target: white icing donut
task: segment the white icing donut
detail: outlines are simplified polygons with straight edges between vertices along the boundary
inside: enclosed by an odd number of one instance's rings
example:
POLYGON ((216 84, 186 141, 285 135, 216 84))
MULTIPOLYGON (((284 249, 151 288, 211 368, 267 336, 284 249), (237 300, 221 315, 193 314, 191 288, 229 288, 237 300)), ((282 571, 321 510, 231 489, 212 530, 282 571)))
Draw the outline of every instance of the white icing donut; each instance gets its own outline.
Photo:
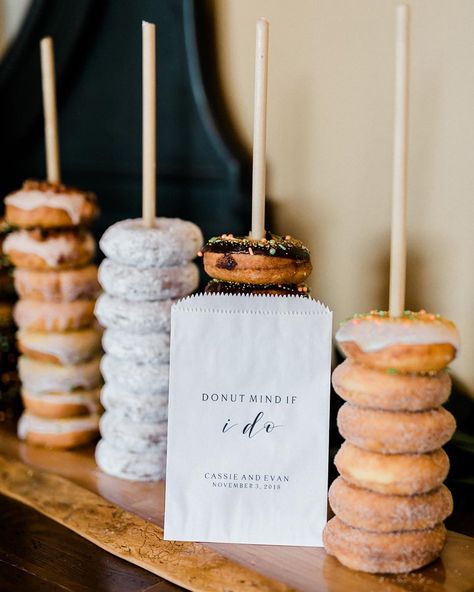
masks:
MULTIPOLYGON (((9 234, 6 238, 3 245, 3 251, 7 254, 12 251, 16 251, 27 255, 29 254, 36 255, 46 262, 49 267, 53 268, 65 261, 74 260, 79 238, 75 234, 67 233, 62 233, 50 236, 43 240, 38 240, 32 232, 28 230, 19 230, 9 234)), ((81 250, 89 255, 90 260, 94 257, 96 248, 94 239, 89 232, 85 232, 81 243, 81 250)))
POLYGON ((140 422, 133 422, 117 411, 107 411, 102 416, 100 420, 100 431, 103 438, 117 449, 135 452, 150 452, 153 447, 157 452, 166 451, 167 443, 167 421, 150 423, 140 422))
POLYGON ((132 394, 110 384, 105 384, 101 392, 100 399, 103 406, 107 411, 115 411, 120 413, 125 417, 135 422, 159 422, 166 421, 168 417, 168 393, 152 395, 146 394, 132 394))
POLYGON ((106 230, 100 241, 100 248, 108 258, 120 264, 128 265, 138 268, 181 266, 195 258, 203 243, 203 237, 200 229, 194 223, 177 218, 156 218, 153 228, 145 227, 142 219, 128 219, 115 223, 106 230))
POLYGON ((77 390, 77 391, 62 393, 38 393, 31 391, 27 391, 23 388, 21 394, 24 406, 28 410, 33 414, 40 417, 51 418, 64 418, 86 414, 99 414, 102 410, 99 398, 99 389, 95 389, 91 391, 77 390))
POLYGON ((99 424, 99 416, 95 414, 76 417, 72 418, 48 419, 35 416, 25 411, 20 418, 17 427, 17 431, 19 439, 26 439, 30 432, 47 435, 57 435, 66 433, 87 431, 92 430, 98 430, 99 424))
POLYGON ((99 267, 99 281, 106 292, 113 296, 132 301, 145 301, 164 300, 183 297, 191 293, 199 286, 199 274, 197 266, 193 263, 177 267, 140 269, 116 263, 106 258, 99 267))
POLYGON ((128 333, 115 329, 109 329, 104 332, 103 339, 103 347, 105 352, 117 358, 145 364, 165 364, 169 362, 170 342, 169 333, 156 333, 140 334, 128 333))
POLYGON ((112 476, 133 481, 158 481, 164 479, 166 470, 166 450, 158 451, 153 450, 151 453, 135 453, 118 449, 105 440, 100 440, 96 447, 95 456, 97 464, 102 471, 112 476))
POLYGON ((97 301, 95 309, 95 314, 102 326, 136 334, 146 334, 156 332, 170 332, 171 308, 175 301, 171 299, 151 302, 131 302, 113 297, 107 294, 102 294, 97 301))
POLYGON ((55 192, 47 189, 43 190, 36 189, 32 190, 21 189, 7 196, 4 201, 6 205, 10 205, 25 211, 30 211, 38 208, 45 207, 55 209, 64 210, 69 216, 73 225, 79 224, 83 206, 86 200, 86 196, 82 193, 77 193, 69 192, 65 193, 55 192))
POLYGON ((453 323, 437 315, 432 315, 422 311, 416 313, 408 312, 399 318, 392 318, 382 311, 374 312, 369 315, 358 315, 341 325, 336 334, 336 341, 341 342, 354 342, 365 352, 377 351, 395 345, 412 345, 451 344, 458 351, 460 342, 458 330, 453 323))
POLYGON ((35 353, 40 355, 49 356, 56 359, 50 360, 64 365, 77 364, 86 361, 97 355, 101 349, 101 331, 96 328, 85 328, 77 331, 55 332, 32 331, 23 329, 17 332, 17 339, 21 351, 33 357, 35 353))
POLYGON ((105 381, 113 387, 117 387, 133 394, 148 393, 151 395, 167 393, 169 384, 169 365, 165 364, 139 364, 125 360, 119 359, 107 354, 102 359, 101 364, 101 368, 105 381))
POLYGON ((89 361, 81 364, 64 366, 52 363, 38 361, 21 355, 18 361, 18 367, 20 378, 25 388, 30 391, 39 392, 66 392, 78 389, 91 390, 101 385, 100 363, 100 357, 96 357, 89 361))

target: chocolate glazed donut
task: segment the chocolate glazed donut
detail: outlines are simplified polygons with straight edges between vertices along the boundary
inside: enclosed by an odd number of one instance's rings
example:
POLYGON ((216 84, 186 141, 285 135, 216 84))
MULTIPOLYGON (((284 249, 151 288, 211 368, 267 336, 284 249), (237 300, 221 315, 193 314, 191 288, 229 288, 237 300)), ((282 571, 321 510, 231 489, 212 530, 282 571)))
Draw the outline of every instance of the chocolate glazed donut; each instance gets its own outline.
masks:
POLYGON ((310 274, 312 270, 309 250, 301 242, 289 236, 282 237, 268 233, 262 240, 255 240, 249 237, 236 237, 226 234, 210 239, 203 249, 205 271, 213 278, 227 282, 236 282, 257 285, 282 284, 302 284, 310 274))

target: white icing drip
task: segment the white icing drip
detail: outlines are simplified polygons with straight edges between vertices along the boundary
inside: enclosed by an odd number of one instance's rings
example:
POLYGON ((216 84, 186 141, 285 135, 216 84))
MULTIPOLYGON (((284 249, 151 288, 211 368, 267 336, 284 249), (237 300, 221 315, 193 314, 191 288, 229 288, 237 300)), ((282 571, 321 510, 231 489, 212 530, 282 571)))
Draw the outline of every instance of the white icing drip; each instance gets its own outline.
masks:
POLYGON ((380 350, 394 345, 407 344, 411 345, 448 343, 459 349, 460 342, 457 328, 449 326, 438 320, 433 320, 432 322, 410 321, 406 323, 402 321, 381 321, 360 319, 356 318, 343 324, 336 333, 336 340, 340 342, 353 341, 364 351, 368 352, 380 350))
MULTIPOLYGON (((28 230, 21 230, 10 233, 5 240, 3 247, 4 252, 18 251, 27 254, 33 254, 43 259, 50 267, 54 267, 64 260, 67 260, 74 257, 77 251, 77 241, 73 239, 68 235, 61 234, 56 236, 51 236, 44 240, 36 240, 28 230)), ((81 243, 81 248, 92 256, 95 254, 95 241, 90 233, 86 233, 84 240, 81 243)))
POLYGON ((46 393, 24 392, 23 396, 43 402, 47 404, 61 404, 82 405, 87 408, 88 412, 91 414, 99 413, 100 409, 100 402, 99 404, 100 391, 98 389, 91 391, 76 392, 70 393, 58 393, 54 394, 46 393))
POLYGON ((20 378, 26 389, 36 392, 65 392, 72 391, 76 389, 83 389, 88 390, 96 388, 101 385, 100 364, 100 358, 98 357, 88 362, 76 365, 62 366, 57 364, 42 362, 28 358, 25 356, 20 356, 18 363, 20 378))
POLYGON ((46 302, 31 300, 19 300, 16 304, 14 310, 14 320, 19 327, 27 329, 31 327, 43 326, 46 331, 55 330, 59 331, 74 327, 76 328, 80 326, 82 317, 88 319, 88 312, 90 305, 90 301, 58 302, 46 302))
POLYGON ((32 293, 37 297, 38 292, 45 301, 63 301, 70 302, 83 299, 95 299, 101 292, 97 279, 97 268, 94 264, 83 268, 57 271, 35 271, 24 269, 16 268, 14 272, 15 287, 18 293, 21 298, 29 298, 32 293))
POLYGON ((28 434, 32 432, 44 434, 53 434, 67 433, 88 430, 98 430, 99 424, 99 415, 93 415, 81 416, 76 418, 58 419, 50 419, 40 418, 24 411, 19 421, 17 427, 17 432, 20 439, 26 439, 28 434))
POLYGON ((78 193, 55 193, 51 191, 29 190, 21 190, 9 195, 5 199, 5 204, 10 205, 23 210, 30 211, 42 207, 46 207, 66 211, 71 220, 72 224, 77 225, 80 221, 81 211, 85 201, 85 195, 78 193))
POLYGON ((78 331, 71 331, 59 333, 51 332, 37 332, 22 330, 17 333, 17 338, 20 343, 29 349, 41 353, 48 354, 54 356, 64 365, 75 364, 88 360, 100 351, 101 339, 101 332, 96 329, 86 329, 78 331))

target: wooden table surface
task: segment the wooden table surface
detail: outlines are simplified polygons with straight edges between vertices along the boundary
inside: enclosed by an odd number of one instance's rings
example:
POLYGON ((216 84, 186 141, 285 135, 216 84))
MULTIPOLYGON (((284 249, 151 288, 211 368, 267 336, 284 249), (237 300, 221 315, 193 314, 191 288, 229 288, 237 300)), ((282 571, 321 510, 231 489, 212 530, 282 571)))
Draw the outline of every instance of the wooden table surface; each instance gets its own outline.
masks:
MULTIPOLYGON (((350 570, 341 565, 333 558, 326 555, 323 549, 315 548, 244 545, 216 544, 207 546, 236 561, 304 592, 393 592, 402 590, 421 592, 466 592, 474 590, 474 538, 451 532, 441 559, 424 569, 411 574, 395 576, 370 575, 350 570)), ((52 451, 19 442, 10 429, 0 428, 0 453, 12 459, 17 459, 30 466, 60 475, 149 521, 159 525, 163 524, 164 483, 133 483, 113 478, 100 472, 95 465, 92 448, 71 452, 52 451)), ((9 553, 9 539, 1 534, 4 541, 1 553, 9 553)), ((161 583, 157 582, 150 588, 154 592, 160 590, 161 583)), ((147 589, 130 585, 129 590, 143 590, 147 589)), ((133 573, 129 578, 140 577, 133 573)), ((178 589, 170 585, 169 590, 178 589)))

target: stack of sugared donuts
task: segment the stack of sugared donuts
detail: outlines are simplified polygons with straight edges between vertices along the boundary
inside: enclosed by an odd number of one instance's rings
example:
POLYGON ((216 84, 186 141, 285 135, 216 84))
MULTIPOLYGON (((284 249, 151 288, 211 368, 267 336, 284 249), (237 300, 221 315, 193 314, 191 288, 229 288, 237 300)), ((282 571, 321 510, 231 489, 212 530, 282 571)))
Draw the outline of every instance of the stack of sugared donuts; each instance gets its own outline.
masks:
POLYGON ((5 197, 6 219, 16 229, 5 239, 4 248, 15 268, 14 279, 19 299, 14 310, 14 317, 18 327, 17 342, 22 355, 18 361, 25 411, 18 424, 18 435, 30 442, 56 448, 70 448, 88 443, 98 436, 99 406, 101 334, 93 314, 95 300, 98 294, 97 269, 91 262, 95 254, 95 242, 88 228, 98 212, 95 196, 60 184, 27 180, 21 189, 5 197))
POLYGON ((367 572, 400 573, 417 569, 435 560, 441 553, 447 535, 443 522, 452 512, 452 496, 443 483, 449 471, 449 460, 442 447, 451 437, 455 429, 455 418, 441 406, 450 394, 451 381, 446 369, 459 347, 459 334, 454 324, 438 315, 407 311, 400 317, 394 318, 384 311, 373 311, 369 314, 358 315, 343 324, 335 336, 347 358, 333 373, 333 388, 346 402, 338 412, 338 428, 345 441, 335 457, 335 463, 340 475, 330 487, 329 501, 336 516, 329 521, 324 532, 324 542, 327 552, 335 556, 348 567, 367 572))
POLYGON ((197 288, 199 281, 198 267, 192 262, 203 243, 200 229, 193 223, 179 219, 157 218, 152 227, 146 227, 141 219, 124 220, 113 225, 103 235, 99 245, 106 256, 99 269, 99 280, 105 292, 97 301, 96 314, 104 328, 103 345, 106 354, 101 362, 105 383, 100 399, 107 412, 102 416, 100 428, 102 438, 96 449, 96 462, 104 472, 125 479, 146 481, 163 479, 165 475, 170 346, 169 342, 171 305, 177 300, 189 294, 197 288))
POLYGON ((287 235, 283 237, 266 232, 266 237, 258 240, 247 237, 235 237, 230 233, 209 239, 202 251, 205 270, 212 279, 205 288, 205 293, 252 294, 283 295, 308 295, 308 289, 305 283, 312 270, 309 250, 302 242, 287 235))

